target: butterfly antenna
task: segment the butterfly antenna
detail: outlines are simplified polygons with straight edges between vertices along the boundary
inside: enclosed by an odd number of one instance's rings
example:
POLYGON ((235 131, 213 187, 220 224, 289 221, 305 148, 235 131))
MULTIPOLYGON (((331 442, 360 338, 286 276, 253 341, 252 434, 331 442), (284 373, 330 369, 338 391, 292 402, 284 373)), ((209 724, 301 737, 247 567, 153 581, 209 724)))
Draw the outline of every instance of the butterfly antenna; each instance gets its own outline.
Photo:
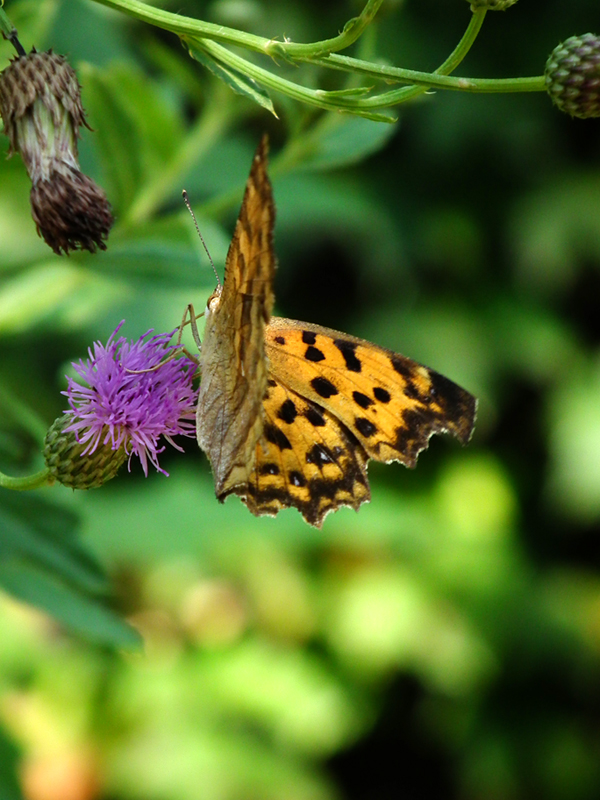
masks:
POLYGON ((201 232, 194 213, 191 206, 186 190, 182 190, 182 195, 183 199, 192 218, 198 235, 201 241, 208 258, 211 265, 217 281, 217 283, 220 287, 221 282, 210 253, 201 232))

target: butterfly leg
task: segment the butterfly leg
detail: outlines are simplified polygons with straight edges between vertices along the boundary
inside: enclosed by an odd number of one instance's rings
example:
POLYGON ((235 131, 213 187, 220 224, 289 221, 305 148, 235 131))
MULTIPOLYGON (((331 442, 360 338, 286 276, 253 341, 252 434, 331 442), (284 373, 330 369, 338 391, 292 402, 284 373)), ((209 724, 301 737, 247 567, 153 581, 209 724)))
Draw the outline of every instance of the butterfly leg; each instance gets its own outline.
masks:
MULTIPOLYGON (((199 351, 201 351, 201 342, 196 322, 199 319, 203 316, 205 312, 196 315, 194 309, 193 304, 189 303, 186 308, 179 329, 177 344, 179 347, 181 344, 184 327, 189 324, 191 326, 191 330, 194 341, 199 351), (189 313, 189 322, 187 318, 189 313)), ((183 348, 186 353, 188 352, 183 348)))

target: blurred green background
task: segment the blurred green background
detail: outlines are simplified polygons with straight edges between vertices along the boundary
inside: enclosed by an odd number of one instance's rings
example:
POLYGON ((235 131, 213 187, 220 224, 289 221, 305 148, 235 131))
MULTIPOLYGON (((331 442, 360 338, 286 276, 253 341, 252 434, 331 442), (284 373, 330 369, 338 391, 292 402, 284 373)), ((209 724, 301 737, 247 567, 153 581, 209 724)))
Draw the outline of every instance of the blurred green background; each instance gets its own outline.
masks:
MULTIPOLYGON (((185 186, 216 264, 221 270, 256 142, 268 130, 277 210, 277 313, 344 330, 407 354, 447 375, 481 398, 477 430, 468 449, 437 436, 415 470, 371 464, 372 504, 329 516, 321 532, 308 527, 295 511, 254 519, 236 498, 217 504, 208 464, 191 439, 162 457, 170 476, 144 476, 136 465, 100 490, 75 493, 60 486, 32 494, 0 493, 0 696, 0 798, 8 800, 414 800, 433 797, 461 800, 596 800, 600 788, 600 121, 571 119, 555 110, 545 94, 481 95, 437 91, 399 108, 395 127, 314 112, 274 96, 279 121, 229 91, 186 55, 175 37, 83 0, 16 0, 5 5, 25 45, 66 53, 77 69, 93 133, 83 132, 81 167, 105 187, 118 218, 106 253, 55 257, 37 236, 29 213, 28 180, 20 157, 0 161, 0 470, 15 476, 41 469, 40 445, 46 429, 64 408, 65 373, 94 340, 106 338, 123 318, 127 337, 176 328, 188 301, 202 309, 215 281, 180 198, 185 186)), ((539 75, 552 48, 570 35, 598 30, 598 0, 523 0, 505 13, 491 13, 459 74, 484 78, 539 75)), ((354 53, 425 71, 442 62, 462 35, 471 13, 465 0, 410 0, 387 3, 354 53)), ((266 35, 310 42, 333 35, 360 6, 352 2, 181 1, 161 4, 170 10, 266 35)), ((341 89, 345 77, 289 66, 283 72, 307 85, 341 89)), ((14 53, 0 40, 1 67, 14 53)))

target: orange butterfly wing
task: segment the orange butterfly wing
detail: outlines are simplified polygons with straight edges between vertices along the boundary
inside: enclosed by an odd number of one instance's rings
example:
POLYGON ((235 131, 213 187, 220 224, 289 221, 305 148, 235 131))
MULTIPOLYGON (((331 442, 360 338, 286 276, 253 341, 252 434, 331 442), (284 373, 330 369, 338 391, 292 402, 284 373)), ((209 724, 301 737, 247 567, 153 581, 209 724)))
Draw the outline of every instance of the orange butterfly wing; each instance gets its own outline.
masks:
POLYGON ((396 460, 414 468, 419 452, 426 448, 430 437, 436 433, 452 433, 465 445, 472 435, 477 404, 473 396, 442 375, 404 356, 361 339, 317 325, 274 317, 266 330, 266 352, 269 359, 271 372, 286 385, 334 414, 359 440, 370 458, 384 462, 396 460))
POLYGON ((403 356, 363 340, 316 325, 270 316, 274 300, 273 285, 276 262, 272 242, 275 211, 266 166, 268 144, 265 136, 257 149, 227 260, 224 284, 209 299, 205 332, 200 359, 201 381, 197 412, 197 436, 212 465, 218 499, 237 493, 255 515, 276 515, 283 507, 296 507, 308 523, 320 527, 326 514, 346 504, 356 509, 371 498, 366 469, 369 458, 385 462, 398 460, 411 468, 434 433, 452 432, 464 445, 472 434, 476 410, 476 398, 445 377, 403 356))

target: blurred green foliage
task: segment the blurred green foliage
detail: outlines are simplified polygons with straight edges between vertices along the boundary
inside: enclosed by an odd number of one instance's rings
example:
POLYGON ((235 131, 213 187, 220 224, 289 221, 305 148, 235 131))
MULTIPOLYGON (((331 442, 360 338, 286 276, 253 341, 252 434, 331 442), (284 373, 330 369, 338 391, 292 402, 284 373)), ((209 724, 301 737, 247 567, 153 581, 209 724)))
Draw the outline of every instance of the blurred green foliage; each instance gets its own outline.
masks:
MULTIPOLYGON (((373 502, 356 513, 343 508, 316 532, 291 510, 273 519, 252 517, 237 499, 217 504, 207 461, 186 441, 186 454, 164 453, 169 478, 135 468, 99 490, 77 493, 58 487, 31 496, 0 494, 0 584, 9 592, 0 599, 0 798, 35 800, 308 800, 412 798, 594 800, 600 795, 600 369, 600 122, 560 116, 544 95, 474 96, 439 92, 404 107, 397 127, 318 113, 275 99, 280 121, 230 91, 185 54, 173 38, 84 0, 14 0, 7 9, 25 45, 67 53, 78 71, 91 126, 81 139, 81 166, 106 188, 118 219, 106 253, 58 258, 37 237, 29 214, 27 177, 18 156, 0 163, 0 470, 16 476, 40 469, 43 432, 64 407, 64 374, 95 339, 105 339, 123 318, 128 337, 176 328, 188 301, 201 309, 215 281, 179 195, 186 186, 214 260, 221 270, 253 151, 263 129, 271 133, 273 182, 277 207, 278 313, 346 330, 426 362, 480 396, 480 415, 474 440, 466 451, 438 436, 413 473, 400 466, 371 465, 373 502)), ((546 57, 559 40, 597 25, 597 0, 523 0, 504 14, 490 14, 460 74, 501 77, 541 74, 546 57)), ((468 23, 465 0, 390 2, 361 46, 401 66, 428 69, 443 61, 468 23)), ((350 3, 187 2, 170 9, 269 35, 309 41, 331 36, 357 9, 350 3)), ((2 63, 13 55, 7 42, 0 41, 2 63)))

